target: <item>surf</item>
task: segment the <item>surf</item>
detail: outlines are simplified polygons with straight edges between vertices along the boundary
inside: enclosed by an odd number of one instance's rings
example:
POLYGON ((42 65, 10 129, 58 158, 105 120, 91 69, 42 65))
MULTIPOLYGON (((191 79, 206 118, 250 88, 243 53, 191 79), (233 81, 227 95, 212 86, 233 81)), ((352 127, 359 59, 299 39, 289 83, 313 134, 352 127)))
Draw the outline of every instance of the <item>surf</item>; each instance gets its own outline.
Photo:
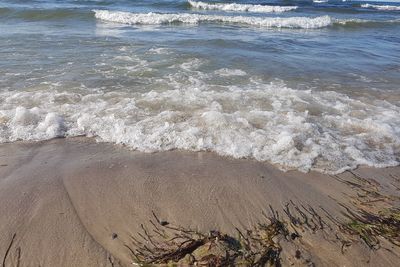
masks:
POLYGON ((296 6, 281 6, 259 5, 246 4, 230 3, 227 4, 223 3, 207 3, 199 1, 195 1, 189 0, 188 2, 191 7, 198 9, 210 10, 233 11, 243 12, 266 13, 278 13, 290 11, 295 10, 299 7, 296 6))
POLYGON ((368 4, 364 4, 360 6, 363 8, 367 8, 379 10, 384 11, 400 11, 400 6, 386 5, 380 5, 368 4))
POLYGON ((118 11, 98 10, 93 10, 96 18, 105 21, 133 25, 137 24, 148 25, 173 24, 189 24, 212 23, 217 23, 238 24, 262 27, 267 28, 289 28, 312 29, 327 27, 333 23, 329 16, 312 17, 267 17, 263 18, 259 17, 239 16, 206 15, 201 14, 181 13, 134 13, 118 11))

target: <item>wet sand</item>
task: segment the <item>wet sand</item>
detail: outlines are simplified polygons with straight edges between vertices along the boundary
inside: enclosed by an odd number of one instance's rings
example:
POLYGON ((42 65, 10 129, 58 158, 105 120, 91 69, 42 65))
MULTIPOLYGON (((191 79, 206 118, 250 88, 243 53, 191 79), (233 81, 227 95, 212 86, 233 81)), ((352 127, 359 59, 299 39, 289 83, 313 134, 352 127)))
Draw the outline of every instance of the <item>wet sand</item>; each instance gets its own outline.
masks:
MULTIPOLYGON (((130 244, 130 237, 140 232, 140 224, 149 222, 153 212, 163 219, 174 224, 206 232, 215 229, 235 236, 235 227, 248 230, 264 219, 262 212, 270 212, 270 207, 282 214, 286 203, 316 208, 323 218, 328 216, 344 223, 349 220, 345 207, 356 210, 360 208, 375 211, 400 206, 400 167, 380 169, 363 167, 353 171, 334 176, 314 172, 306 173, 295 171, 283 172, 272 165, 251 160, 240 160, 222 157, 212 153, 175 151, 148 154, 128 150, 120 146, 104 143, 98 143, 88 138, 69 138, 35 143, 23 142, 0 145, 0 260, 4 260, 7 266, 132 266, 132 256, 126 246, 130 244), (380 196, 373 199, 368 192, 365 188, 373 188, 380 196)), ((345 237, 352 242, 343 249, 342 239, 336 237, 340 232, 334 225, 328 229, 303 230, 301 239, 293 243, 282 241, 283 252, 281 256, 283 265, 307 266, 312 263, 318 266, 398 266, 400 262, 400 248, 382 238, 379 249, 371 249, 357 236, 345 237), (296 249, 302 251, 301 257, 294 257, 296 249)))

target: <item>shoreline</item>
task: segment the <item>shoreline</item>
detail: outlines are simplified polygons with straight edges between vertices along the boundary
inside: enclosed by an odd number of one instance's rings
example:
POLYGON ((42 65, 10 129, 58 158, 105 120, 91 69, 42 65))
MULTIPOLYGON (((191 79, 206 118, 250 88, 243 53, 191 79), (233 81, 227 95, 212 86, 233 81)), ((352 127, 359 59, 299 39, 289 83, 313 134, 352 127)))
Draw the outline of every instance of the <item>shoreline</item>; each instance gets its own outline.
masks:
POLYGON ((336 175, 328 175, 316 172, 282 171, 267 163, 219 156, 211 152, 197 152, 175 151, 148 153, 132 151, 117 145, 95 142, 91 138, 79 137, 37 142, 21 142, 0 144, 0 197, 3 204, 0 208, 0 255, 4 255, 15 233, 5 262, 49 266, 129 266, 132 262, 132 255, 127 247, 132 245, 131 236, 135 236, 142 231, 140 224, 147 224, 153 217, 153 211, 162 220, 201 232, 216 230, 234 237, 237 229, 251 229, 265 219, 264 213, 278 212, 291 230, 297 229, 301 237, 291 242, 280 240, 282 251, 280 256, 283 266, 292 264, 299 266, 311 264, 337 266, 397 266, 400 249, 383 237, 377 237, 381 249, 371 248, 356 230, 341 231, 363 212, 378 214, 380 210, 398 209, 400 205, 400 167, 377 168, 363 167, 336 175), (324 226, 311 227, 307 224, 295 225, 284 211, 290 206, 300 219, 301 209, 310 207, 316 211, 324 226), (298 258, 297 251, 302 251, 298 258))

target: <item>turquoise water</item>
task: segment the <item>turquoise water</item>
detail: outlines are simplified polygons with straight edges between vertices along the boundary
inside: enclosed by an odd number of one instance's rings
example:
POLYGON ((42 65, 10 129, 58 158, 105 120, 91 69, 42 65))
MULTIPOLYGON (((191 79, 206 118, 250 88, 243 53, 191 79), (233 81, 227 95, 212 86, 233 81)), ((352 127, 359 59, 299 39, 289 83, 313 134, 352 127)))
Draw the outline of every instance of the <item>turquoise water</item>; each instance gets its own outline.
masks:
POLYGON ((93 135, 99 141, 123 144, 132 149, 148 152, 176 149, 213 151, 222 155, 271 162, 283 169, 313 170, 334 173, 361 165, 381 167, 399 165, 400 145, 400 2, 329 1, 325 2, 299 1, 182 1, 178 0, 116 1, 60 1, 50 0, 22 1, 0 0, 0 142, 13 142, 19 140, 43 140, 61 136, 93 135))

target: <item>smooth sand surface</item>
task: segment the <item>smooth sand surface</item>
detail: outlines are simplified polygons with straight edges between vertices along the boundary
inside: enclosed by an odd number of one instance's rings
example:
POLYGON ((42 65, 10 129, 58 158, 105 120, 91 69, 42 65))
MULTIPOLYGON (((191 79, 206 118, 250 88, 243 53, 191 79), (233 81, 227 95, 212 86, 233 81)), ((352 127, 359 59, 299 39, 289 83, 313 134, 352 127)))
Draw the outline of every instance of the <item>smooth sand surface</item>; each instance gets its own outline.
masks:
MULTIPOLYGON (((306 174, 297 171, 283 172, 271 165, 250 160, 240 160, 222 157, 212 153, 172 151, 149 154, 131 151, 116 145, 95 142, 87 138, 71 138, 35 143, 24 143, 0 144, 0 260, 4 259, 7 249, 6 266, 80 266, 132 266, 132 257, 125 245, 129 245, 130 237, 140 231, 140 224, 149 222, 154 211, 162 219, 182 226, 205 231, 216 229, 234 235, 236 227, 243 229, 251 228, 263 219, 262 212, 269 212, 270 206, 280 212, 290 200, 299 205, 310 206, 339 220, 347 220, 344 207, 359 205, 360 193, 358 187, 342 181, 359 181, 361 177, 366 180, 368 186, 377 188, 387 198, 363 205, 371 209, 399 206, 400 167, 380 169, 364 168, 334 176, 311 172, 306 174)), ((287 245, 282 255, 283 265, 307 265, 311 262, 318 266, 400 266, 400 249, 382 240, 382 249, 372 250, 355 237, 351 245, 343 252, 343 245, 334 236, 333 231, 305 232, 297 244, 287 245), (300 248, 304 251, 302 259, 294 259, 293 251, 300 248)))

